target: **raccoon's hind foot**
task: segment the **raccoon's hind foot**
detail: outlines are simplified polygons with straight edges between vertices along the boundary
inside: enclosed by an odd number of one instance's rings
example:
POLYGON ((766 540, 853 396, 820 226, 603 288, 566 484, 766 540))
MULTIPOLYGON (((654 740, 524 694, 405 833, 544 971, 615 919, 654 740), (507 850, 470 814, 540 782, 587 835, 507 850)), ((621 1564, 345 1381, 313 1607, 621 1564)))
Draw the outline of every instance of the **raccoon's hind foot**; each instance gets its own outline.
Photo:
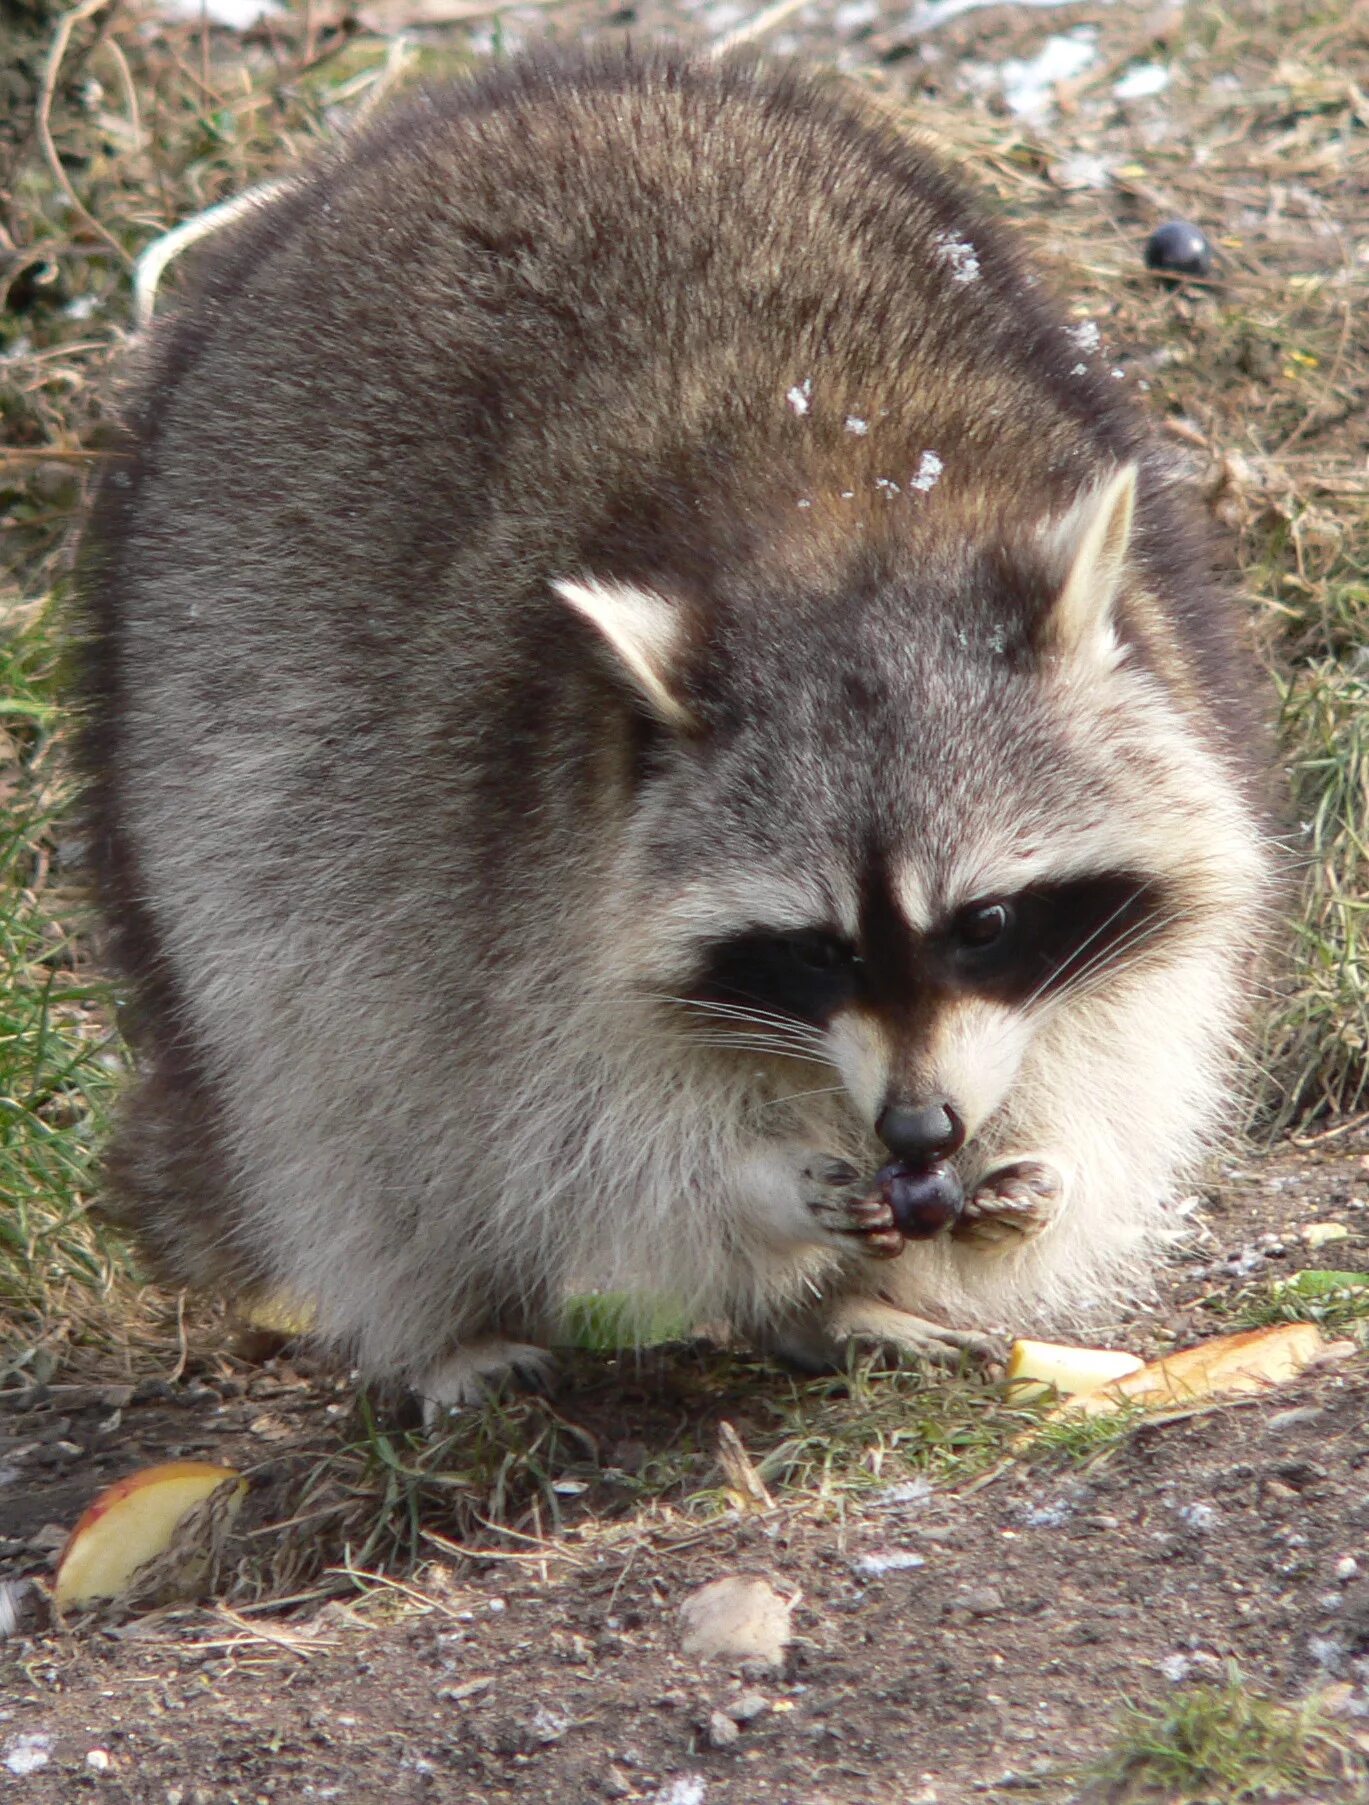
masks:
POLYGON ((915 1315, 878 1298, 845 1297, 827 1311, 792 1319, 769 1337, 768 1347, 788 1362, 811 1373, 842 1368, 850 1349, 877 1353, 883 1362, 895 1365, 914 1358, 954 1369, 966 1361, 991 1368, 1007 1361, 1007 1342, 1000 1336, 973 1330, 958 1330, 915 1315))
POLYGON ((461 1344, 429 1372, 416 1389, 422 1403, 424 1429, 432 1431, 451 1410, 487 1403, 491 1398, 511 1390, 549 1391, 556 1377, 557 1365, 551 1353, 536 1345, 490 1337, 461 1344))
POLYGON ((1056 1219, 1064 1193, 1064 1179, 1057 1168, 1040 1159, 1018 1159, 995 1168, 982 1179, 967 1201, 960 1221, 952 1233, 954 1239, 985 1251, 1004 1251, 1042 1233, 1056 1219))
POLYGON ((891 1204, 881 1191, 872 1192, 869 1179, 863 1177, 849 1162, 833 1157, 815 1157, 802 1168, 805 1207, 826 1238, 831 1236, 846 1250, 857 1251, 873 1259, 891 1259, 902 1253, 906 1240, 896 1224, 891 1204))

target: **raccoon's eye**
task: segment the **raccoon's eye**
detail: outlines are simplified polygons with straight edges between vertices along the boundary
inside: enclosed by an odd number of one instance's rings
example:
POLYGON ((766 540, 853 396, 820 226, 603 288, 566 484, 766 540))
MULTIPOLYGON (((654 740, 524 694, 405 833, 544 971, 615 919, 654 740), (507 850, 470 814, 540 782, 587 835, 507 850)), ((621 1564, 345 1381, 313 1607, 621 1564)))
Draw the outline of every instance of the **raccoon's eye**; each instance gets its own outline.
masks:
POLYGON ((694 993, 702 999, 743 1007, 750 1006, 820 1024, 855 996, 861 984, 861 962, 854 946, 842 937, 817 929, 786 933, 751 930, 709 947, 694 993))
POLYGON ((817 972, 835 972, 854 965, 857 961, 854 948, 836 937, 817 932, 808 932, 784 937, 776 937, 776 946, 800 968, 817 972))
POLYGON ((955 936, 961 946, 977 950, 995 945, 1005 937, 1014 923, 1014 912, 1011 904, 1003 901, 994 900, 968 905, 957 913, 954 923, 955 936))

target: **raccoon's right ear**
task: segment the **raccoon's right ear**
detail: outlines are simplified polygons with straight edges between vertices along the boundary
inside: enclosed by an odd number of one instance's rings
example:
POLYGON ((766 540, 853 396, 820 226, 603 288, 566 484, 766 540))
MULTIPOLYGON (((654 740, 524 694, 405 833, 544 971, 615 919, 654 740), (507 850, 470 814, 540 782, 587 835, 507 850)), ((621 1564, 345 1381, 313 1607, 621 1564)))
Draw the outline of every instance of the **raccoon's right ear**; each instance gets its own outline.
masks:
POLYGON ((1128 464, 1080 495, 1064 516, 1050 523, 1044 531, 1045 542, 1065 573, 1046 623, 1048 649, 1067 659, 1085 659, 1105 667, 1115 663, 1119 653, 1115 624, 1116 605, 1125 580, 1134 520, 1138 471, 1136 464, 1128 464))
POLYGON ((681 609, 657 593, 631 584, 615 581, 561 579, 552 582, 554 591, 596 629, 617 665, 656 719, 672 728, 690 730, 696 724, 674 690, 687 627, 681 609))

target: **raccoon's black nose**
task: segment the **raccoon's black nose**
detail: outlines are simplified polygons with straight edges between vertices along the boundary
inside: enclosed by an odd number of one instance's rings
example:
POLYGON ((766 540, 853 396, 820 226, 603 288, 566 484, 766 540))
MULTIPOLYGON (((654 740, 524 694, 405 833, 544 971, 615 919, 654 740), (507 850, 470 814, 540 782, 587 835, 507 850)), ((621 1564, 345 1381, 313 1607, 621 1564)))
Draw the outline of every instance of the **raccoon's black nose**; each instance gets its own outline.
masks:
POLYGON ((964 1125, 949 1104, 943 1101, 936 1101, 919 1107, 896 1104, 885 1105, 876 1122, 877 1135, 898 1159, 914 1165, 949 1157, 963 1145, 965 1138, 964 1125))

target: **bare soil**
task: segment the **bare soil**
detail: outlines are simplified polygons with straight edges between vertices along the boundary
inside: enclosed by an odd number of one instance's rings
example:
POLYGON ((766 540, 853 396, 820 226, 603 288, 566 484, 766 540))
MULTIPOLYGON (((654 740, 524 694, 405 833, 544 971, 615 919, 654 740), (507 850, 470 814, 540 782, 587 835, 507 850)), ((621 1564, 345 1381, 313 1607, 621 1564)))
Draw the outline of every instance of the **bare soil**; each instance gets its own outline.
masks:
MULTIPOLYGON (((192 1606, 13 1642, 1 1683, 0 1749, 37 1734, 48 1762, 9 1784, 34 1805, 85 1796, 202 1805, 276 1799, 569 1802, 640 1798, 711 1805, 775 1799, 789 1805, 875 1805, 1075 1796, 1071 1773, 1105 1742, 1118 1701, 1221 1675, 1226 1661, 1281 1698, 1334 1684, 1343 1710, 1369 1712, 1369 1372, 1363 1354, 1252 1402, 1138 1430, 1087 1465, 1020 1457, 958 1489, 776 1487, 773 1509, 707 1511, 613 1495, 635 1472, 649 1493, 651 1462, 679 1458, 678 1499, 714 1482, 714 1426, 727 1417, 758 1462, 776 1442, 775 1416, 791 1382, 703 1344, 627 1357, 581 1356, 551 1408, 586 1454, 564 1463, 562 1523, 467 1535, 466 1549, 415 1562, 400 1579, 296 1603, 192 1606), (710 1668, 682 1655, 678 1605, 701 1582, 735 1572, 759 1574, 799 1602, 784 1670, 710 1668), (727 1747, 712 1746, 709 1723, 746 1695, 753 1715, 727 1747), (923 1564, 870 1577, 862 1556, 915 1553, 923 1564)), ((146 1462, 195 1455, 241 1466, 255 1482, 235 1552, 249 1564, 289 1514, 309 1471, 348 1435, 348 1385, 291 1363, 192 1353, 179 1379, 127 1388, 56 1383, 12 1394, 0 1544, 12 1573, 43 1571, 57 1536, 101 1484, 146 1462)), ((1369 1138, 1346 1134, 1249 1162, 1223 1179, 1157 1301, 1119 1337, 1144 1353, 1223 1330, 1231 1298, 1304 1264, 1369 1269, 1369 1138), (1311 1221, 1341 1222, 1350 1236, 1311 1256, 1300 1232, 1311 1221)))

